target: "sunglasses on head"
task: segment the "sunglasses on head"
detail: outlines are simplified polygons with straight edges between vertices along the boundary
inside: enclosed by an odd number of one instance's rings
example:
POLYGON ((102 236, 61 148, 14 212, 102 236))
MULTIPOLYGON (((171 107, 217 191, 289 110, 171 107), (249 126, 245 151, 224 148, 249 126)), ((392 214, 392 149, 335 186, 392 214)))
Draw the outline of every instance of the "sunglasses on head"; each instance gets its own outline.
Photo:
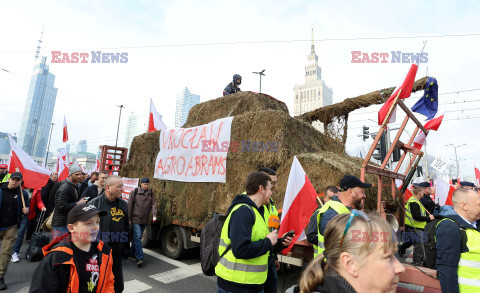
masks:
POLYGON ((369 218, 363 211, 354 209, 351 213, 345 228, 342 236, 340 244, 340 248, 342 248, 342 245, 346 234, 352 223, 355 216, 359 217, 368 222, 371 220, 369 218))

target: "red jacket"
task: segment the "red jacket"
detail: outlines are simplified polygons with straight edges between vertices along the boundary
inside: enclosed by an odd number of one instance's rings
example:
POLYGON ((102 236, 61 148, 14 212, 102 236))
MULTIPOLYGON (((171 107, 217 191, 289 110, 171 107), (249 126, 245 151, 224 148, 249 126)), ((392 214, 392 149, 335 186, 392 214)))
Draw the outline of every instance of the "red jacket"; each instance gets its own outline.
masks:
POLYGON ((28 220, 31 220, 35 218, 36 216, 36 211, 35 207, 39 209, 40 210, 45 207, 44 203, 42 202, 41 195, 41 188, 34 189, 32 197, 30 201, 30 205, 29 209, 30 211, 28 215, 28 220))

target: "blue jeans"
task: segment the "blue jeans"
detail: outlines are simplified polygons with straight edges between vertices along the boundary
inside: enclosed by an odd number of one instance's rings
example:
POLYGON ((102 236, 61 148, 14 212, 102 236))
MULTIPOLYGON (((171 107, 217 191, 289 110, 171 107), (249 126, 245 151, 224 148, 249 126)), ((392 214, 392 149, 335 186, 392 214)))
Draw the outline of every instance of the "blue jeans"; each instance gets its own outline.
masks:
POLYGON ((18 254, 22 245, 26 229, 28 225, 28 216, 24 216, 22 219, 22 221, 20 227, 17 232, 17 236, 12 253, 16 253, 18 254))
POLYGON ((52 239, 54 239, 61 236, 65 234, 68 234, 69 232, 68 228, 65 226, 60 226, 58 227, 53 227, 52 232, 52 239))
POLYGON ((143 252, 142 245, 141 241, 144 230, 146 226, 146 224, 138 224, 132 223, 132 233, 133 238, 130 252, 130 256, 138 260, 143 258, 143 252))
MULTIPOLYGON (((217 283, 217 285, 218 293, 232 293, 230 292, 225 290, 219 287, 217 283)), ((261 291, 257 293, 264 293, 264 290, 261 291)))

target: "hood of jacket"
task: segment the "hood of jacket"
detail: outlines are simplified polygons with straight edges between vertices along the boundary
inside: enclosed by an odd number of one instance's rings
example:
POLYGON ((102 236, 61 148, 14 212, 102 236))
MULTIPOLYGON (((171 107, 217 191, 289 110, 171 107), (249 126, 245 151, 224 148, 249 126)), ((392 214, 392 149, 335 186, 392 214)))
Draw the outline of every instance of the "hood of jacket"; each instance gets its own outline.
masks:
POLYGON ((475 229, 471 224, 466 221, 456 212, 455 211, 453 207, 448 205, 445 205, 441 207, 439 211, 434 211, 434 216, 437 218, 448 218, 454 220, 460 227, 469 228, 475 229))
POLYGON ((238 194, 233 200, 230 206, 227 211, 227 215, 233 208, 233 207, 239 204, 247 204, 257 209, 258 211, 258 208, 254 202, 245 194, 238 194))

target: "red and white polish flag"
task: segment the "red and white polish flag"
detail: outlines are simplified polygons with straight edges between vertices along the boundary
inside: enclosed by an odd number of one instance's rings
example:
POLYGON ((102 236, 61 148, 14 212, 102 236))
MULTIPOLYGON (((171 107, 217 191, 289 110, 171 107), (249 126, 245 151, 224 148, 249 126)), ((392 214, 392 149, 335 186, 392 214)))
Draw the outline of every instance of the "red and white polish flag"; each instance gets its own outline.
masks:
POLYGON ((64 115, 63 128, 63 141, 64 143, 68 141, 68 133, 66 119, 64 115))
POLYGON ((58 182, 65 180, 68 177, 69 173, 69 166, 70 164, 66 148, 63 148, 60 152, 57 159, 58 182))
POLYGON ((160 114, 157 111, 153 103, 152 99, 150 99, 150 106, 149 121, 148 132, 150 132, 167 129, 166 125, 164 123, 161 118, 160 114))
POLYGON ((480 186, 480 170, 474 166, 474 170, 476 179, 476 182, 475 182, 477 186, 480 186))
POLYGON ((289 247, 286 248, 281 252, 286 255, 291 249, 296 241, 305 239, 305 235, 304 230, 306 227, 312 214, 318 206, 316 202, 317 193, 314 188, 296 156, 295 155, 291 168, 285 194, 279 233, 280 236, 292 230, 295 231, 295 236, 289 247))
POLYGON ((20 148, 10 135, 8 135, 10 144, 11 150, 10 154, 9 173, 12 173, 16 171, 21 172, 23 176, 24 187, 33 189, 40 188, 44 187, 48 181, 50 174, 50 172, 40 166, 26 153, 20 148))
MULTIPOLYGON (((439 128, 443 120, 445 111, 445 105, 438 110, 436 115, 430 120, 425 123, 424 127, 426 130, 430 130, 437 131, 439 128)), ((419 150, 423 147, 422 146, 426 143, 426 137, 425 133, 422 132, 424 131, 420 131, 420 132, 414 140, 413 145, 413 146, 419 150)))

